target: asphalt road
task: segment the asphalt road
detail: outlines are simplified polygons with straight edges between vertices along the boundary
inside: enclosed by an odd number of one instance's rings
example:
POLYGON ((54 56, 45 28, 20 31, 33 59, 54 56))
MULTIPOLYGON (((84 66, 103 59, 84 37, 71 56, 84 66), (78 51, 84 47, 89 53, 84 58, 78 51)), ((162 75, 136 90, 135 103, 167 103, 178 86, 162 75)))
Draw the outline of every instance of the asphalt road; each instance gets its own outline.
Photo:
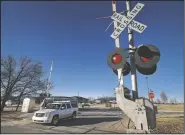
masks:
POLYGON ((113 124, 119 120, 121 119, 120 115, 114 115, 117 113, 113 112, 112 113, 108 112, 106 113, 100 112, 81 112, 78 116, 76 120, 67 119, 65 120, 61 120, 58 126, 52 126, 48 124, 37 124, 32 122, 31 119, 30 115, 29 116, 30 118, 24 119, 26 120, 16 121, 2 121, 1 124, 1 133, 63 133, 67 134, 74 133, 80 133, 78 134, 85 133, 117 133, 115 132, 107 131, 107 127, 113 124))
POLYGON ((18 125, 11 126, 9 125, 10 126, 6 125, 7 126, 4 125, 2 126, 1 127, 1 133, 17 134, 22 133, 34 133, 32 134, 36 133, 54 133, 54 131, 50 131, 50 132, 48 130, 48 132, 44 130, 40 129, 34 129, 29 127, 23 126, 25 127, 22 127, 18 125))
MULTIPOLYGON (((31 121, 31 118, 33 114, 23 114, 19 116, 22 117, 22 120, 16 120, 6 119, 6 121, 1 121, 1 133, 65 133, 63 134, 78 133, 80 134, 85 133, 107 133, 112 134, 110 133, 115 133, 117 132, 108 131, 107 128, 114 124, 119 120, 123 118, 124 116, 121 111, 118 111, 114 110, 114 111, 98 109, 95 109, 90 111, 84 110, 86 111, 80 111, 76 120, 71 120, 69 119, 65 120, 61 120, 60 124, 57 127, 46 124, 36 124, 31 121)), ((159 112, 157 115, 173 114, 182 113, 184 112, 159 112)))

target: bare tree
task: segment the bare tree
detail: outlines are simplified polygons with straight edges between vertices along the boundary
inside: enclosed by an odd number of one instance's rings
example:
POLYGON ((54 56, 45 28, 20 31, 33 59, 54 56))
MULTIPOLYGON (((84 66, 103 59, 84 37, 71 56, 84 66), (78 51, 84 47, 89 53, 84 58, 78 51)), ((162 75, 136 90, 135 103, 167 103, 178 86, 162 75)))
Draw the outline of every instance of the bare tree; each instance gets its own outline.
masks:
POLYGON ((88 97, 88 102, 93 103, 94 99, 93 97, 88 97))
POLYGON ((9 100, 10 96, 16 93, 18 93, 18 104, 20 104, 20 101, 21 97, 27 94, 32 94, 37 92, 42 89, 43 89, 43 84, 41 80, 40 82, 40 77, 43 75, 41 63, 37 62, 32 62, 32 60, 30 58, 26 57, 21 58, 20 60, 19 67, 15 60, 12 56, 8 56, 8 58, 2 58, 1 61, 1 94, 3 95, 2 97, 1 112, 3 111, 6 101, 9 100))
POLYGON ((29 81, 25 82, 24 81, 24 85, 21 89, 20 87, 20 92, 18 97, 17 100, 18 102, 16 110, 17 111, 19 106, 21 102, 21 98, 24 97, 28 96, 29 95, 37 94, 39 91, 41 94, 41 90, 45 89, 44 88, 44 83, 42 81, 38 80, 34 79, 36 80, 31 81, 31 78, 29 81))
POLYGON ((160 95, 161 101, 164 103, 166 103, 168 99, 168 98, 165 92, 163 90, 160 95))
POLYGON ((93 100, 93 97, 88 97, 88 100, 91 101, 93 100))

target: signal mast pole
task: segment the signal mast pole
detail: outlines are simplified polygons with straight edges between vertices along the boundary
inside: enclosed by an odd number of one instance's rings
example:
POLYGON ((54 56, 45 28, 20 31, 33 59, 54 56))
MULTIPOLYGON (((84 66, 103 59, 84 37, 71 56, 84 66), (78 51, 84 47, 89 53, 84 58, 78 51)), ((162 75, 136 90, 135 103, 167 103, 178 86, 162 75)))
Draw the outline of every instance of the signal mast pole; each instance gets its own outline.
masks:
MULTIPOLYGON (((128 29, 128 33, 129 49, 130 49, 129 52, 130 57, 131 73, 131 78, 132 90, 133 100, 137 99, 138 97, 137 81, 136 68, 134 56, 134 53, 133 49, 135 49, 134 45, 134 41, 133 32, 129 27, 128 29)), ((131 8, 131 4, 130 0, 126 0, 126 4, 127 14, 130 12, 131 8)))
MULTIPOLYGON (((119 86, 123 86, 123 80, 122 69, 118 69, 118 78, 119 86)), ((112 9, 113 15, 116 11, 116 0, 112 0, 112 9)), ((120 48, 120 41, 119 36, 116 40, 115 38, 115 44, 116 48, 120 48)), ((115 20, 114 23, 114 29, 115 31, 118 26, 118 24, 115 20)))

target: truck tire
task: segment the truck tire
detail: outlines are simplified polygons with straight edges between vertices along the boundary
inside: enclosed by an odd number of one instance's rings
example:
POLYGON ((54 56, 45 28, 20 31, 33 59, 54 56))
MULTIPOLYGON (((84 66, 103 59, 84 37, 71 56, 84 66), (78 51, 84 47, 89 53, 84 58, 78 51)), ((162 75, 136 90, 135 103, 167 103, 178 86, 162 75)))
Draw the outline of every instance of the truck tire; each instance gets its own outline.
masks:
POLYGON ((59 116, 56 115, 54 116, 53 117, 51 124, 55 126, 57 126, 59 122, 59 116))
POLYGON ((76 119, 76 112, 73 112, 72 117, 71 115, 71 119, 76 119))

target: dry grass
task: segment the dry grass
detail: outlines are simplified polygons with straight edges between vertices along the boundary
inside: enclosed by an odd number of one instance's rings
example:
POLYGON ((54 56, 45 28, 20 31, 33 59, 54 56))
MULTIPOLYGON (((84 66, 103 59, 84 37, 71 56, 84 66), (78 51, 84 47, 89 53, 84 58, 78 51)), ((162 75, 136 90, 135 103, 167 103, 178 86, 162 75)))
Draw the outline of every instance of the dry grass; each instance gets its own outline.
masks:
MULTIPOLYGON (((181 116, 177 115, 178 116, 172 115, 174 116, 170 115, 171 116, 166 115, 162 117, 158 117, 157 119, 157 123, 156 128, 151 131, 151 134, 162 134, 177 133, 175 134, 180 133, 184 133, 184 117, 181 113, 181 116)), ((109 130, 114 131, 120 133, 125 133, 126 129, 124 124, 124 120, 120 120, 116 122, 108 128, 109 130)))
MULTIPOLYGON (((156 128, 150 133, 157 134, 162 134, 177 133, 175 134, 180 133, 184 133, 184 114, 174 114, 174 113, 172 114, 163 115, 158 117, 157 118, 157 123, 156 128)), ((180 104, 176 105, 172 104, 158 104, 157 106, 158 110, 167 111, 184 111, 184 104, 180 104)), ((90 107, 99 108, 108 108, 104 106, 106 105, 104 104, 100 104, 96 105, 90 107)), ((118 106, 116 105, 115 105, 116 108, 118 106)), ((114 105, 112 106, 114 107, 114 105)), ((119 125, 118 126, 119 128, 119 125)))
POLYGON ((184 111, 184 104, 176 104, 178 105, 172 104, 158 104, 157 106, 158 110, 172 111, 184 111))
POLYGON ((115 105, 113 104, 112 103, 112 107, 106 107, 105 104, 95 104, 90 106, 92 107, 90 108, 111 108, 118 107, 116 103, 115 105))
POLYGON ((159 117, 157 119, 157 124, 156 128, 151 132, 153 133, 157 133, 155 134, 159 133, 161 134, 170 133, 184 133, 184 116, 169 116, 165 115, 167 116, 159 117))
MULTIPOLYGON (((172 104, 157 104, 157 106, 158 110, 169 111, 184 111, 184 104, 176 104, 178 105, 172 104)), ((108 108, 110 107, 105 107, 105 104, 96 104, 94 105, 89 106, 92 108, 108 108)), ((115 106, 113 103, 111 108, 118 107, 116 103, 115 106)))
POLYGON ((95 104, 90 106, 92 107, 90 108, 106 108, 105 105, 106 104, 95 104))

